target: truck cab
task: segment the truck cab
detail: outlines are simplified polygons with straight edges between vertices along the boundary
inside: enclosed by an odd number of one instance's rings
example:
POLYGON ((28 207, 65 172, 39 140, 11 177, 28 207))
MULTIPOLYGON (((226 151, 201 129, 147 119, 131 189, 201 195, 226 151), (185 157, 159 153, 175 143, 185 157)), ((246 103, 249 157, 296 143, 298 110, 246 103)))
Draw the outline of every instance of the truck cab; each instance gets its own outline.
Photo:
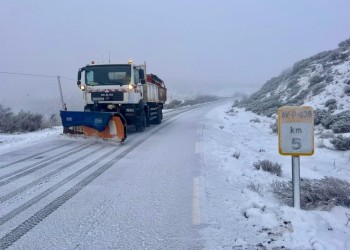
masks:
POLYGON ((79 69, 78 74, 78 79, 77 83, 80 89, 83 90, 83 96, 85 103, 84 111, 111 112, 120 112, 126 119, 128 124, 134 124, 137 130, 144 130, 145 126, 149 125, 152 120, 156 123, 161 123, 163 105, 166 100, 166 89, 163 81, 153 74, 147 75, 145 73, 146 65, 135 65, 129 63, 127 64, 91 64, 79 69), (83 77, 84 83, 81 82, 83 77))

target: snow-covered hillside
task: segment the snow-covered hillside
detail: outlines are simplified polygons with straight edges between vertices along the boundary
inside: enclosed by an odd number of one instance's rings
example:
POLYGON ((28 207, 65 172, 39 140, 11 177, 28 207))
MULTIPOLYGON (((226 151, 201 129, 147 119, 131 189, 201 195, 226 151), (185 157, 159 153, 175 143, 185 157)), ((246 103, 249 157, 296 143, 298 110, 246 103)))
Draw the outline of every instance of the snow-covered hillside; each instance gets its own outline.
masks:
POLYGON ((317 109, 330 111, 333 115, 350 109, 350 38, 339 44, 337 49, 319 53, 309 58, 300 61, 294 64, 292 68, 284 71, 278 76, 272 78, 264 84, 262 88, 247 99, 240 103, 240 106, 245 107, 249 110, 269 116, 276 113, 278 107, 288 105, 310 105, 317 109), (333 99, 336 101, 331 100, 332 104, 330 107, 326 101, 333 99))

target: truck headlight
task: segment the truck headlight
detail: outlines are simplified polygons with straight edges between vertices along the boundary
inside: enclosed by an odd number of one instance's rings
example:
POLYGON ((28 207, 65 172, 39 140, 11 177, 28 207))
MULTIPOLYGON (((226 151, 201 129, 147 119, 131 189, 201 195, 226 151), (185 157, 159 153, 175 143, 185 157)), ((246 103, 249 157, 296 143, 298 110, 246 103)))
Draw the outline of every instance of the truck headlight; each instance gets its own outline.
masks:
POLYGON ((135 87, 131 84, 128 85, 129 89, 129 90, 133 90, 134 88, 135 87))
POLYGON ((86 86, 84 85, 80 85, 80 89, 83 91, 87 90, 86 89, 86 86))

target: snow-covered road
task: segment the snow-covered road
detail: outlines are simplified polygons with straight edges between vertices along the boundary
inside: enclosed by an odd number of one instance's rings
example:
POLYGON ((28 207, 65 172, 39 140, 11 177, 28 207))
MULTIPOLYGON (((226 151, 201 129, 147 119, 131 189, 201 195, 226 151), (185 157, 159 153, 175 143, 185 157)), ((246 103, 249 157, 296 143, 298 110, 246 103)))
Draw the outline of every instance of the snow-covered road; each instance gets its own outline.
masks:
POLYGON ((61 135, 52 136, 39 143, 35 143, 0 155, 0 248, 27 249, 202 249, 198 229, 200 222, 200 208, 198 180, 201 164, 198 147, 203 126, 201 121, 209 107, 192 109, 186 112, 166 114, 163 124, 149 127, 144 133, 132 133, 123 145, 91 139, 67 138, 61 135))

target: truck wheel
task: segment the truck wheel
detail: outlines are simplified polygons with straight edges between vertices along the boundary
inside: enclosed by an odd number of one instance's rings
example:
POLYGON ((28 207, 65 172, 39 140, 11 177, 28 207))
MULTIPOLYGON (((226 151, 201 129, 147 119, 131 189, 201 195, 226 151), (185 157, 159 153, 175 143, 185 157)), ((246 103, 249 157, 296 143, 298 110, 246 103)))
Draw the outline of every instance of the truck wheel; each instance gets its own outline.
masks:
POLYGON ((157 117, 155 120, 155 124, 161 124, 163 116, 162 118, 162 109, 159 107, 158 106, 157 117))
POLYGON ((138 118, 136 123, 135 126, 137 132, 143 132, 145 130, 146 126, 146 115, 144 111, 145 110, 140 110, 140 117, 138 118))
POLYGON ((69 132, 69 127, 63 127, 63 132, 64 134, 68 134, 69 132))
POLYGON ((146 116, 146 127, 150 127, 150 125, 149 114, 144 115, 146 116))

